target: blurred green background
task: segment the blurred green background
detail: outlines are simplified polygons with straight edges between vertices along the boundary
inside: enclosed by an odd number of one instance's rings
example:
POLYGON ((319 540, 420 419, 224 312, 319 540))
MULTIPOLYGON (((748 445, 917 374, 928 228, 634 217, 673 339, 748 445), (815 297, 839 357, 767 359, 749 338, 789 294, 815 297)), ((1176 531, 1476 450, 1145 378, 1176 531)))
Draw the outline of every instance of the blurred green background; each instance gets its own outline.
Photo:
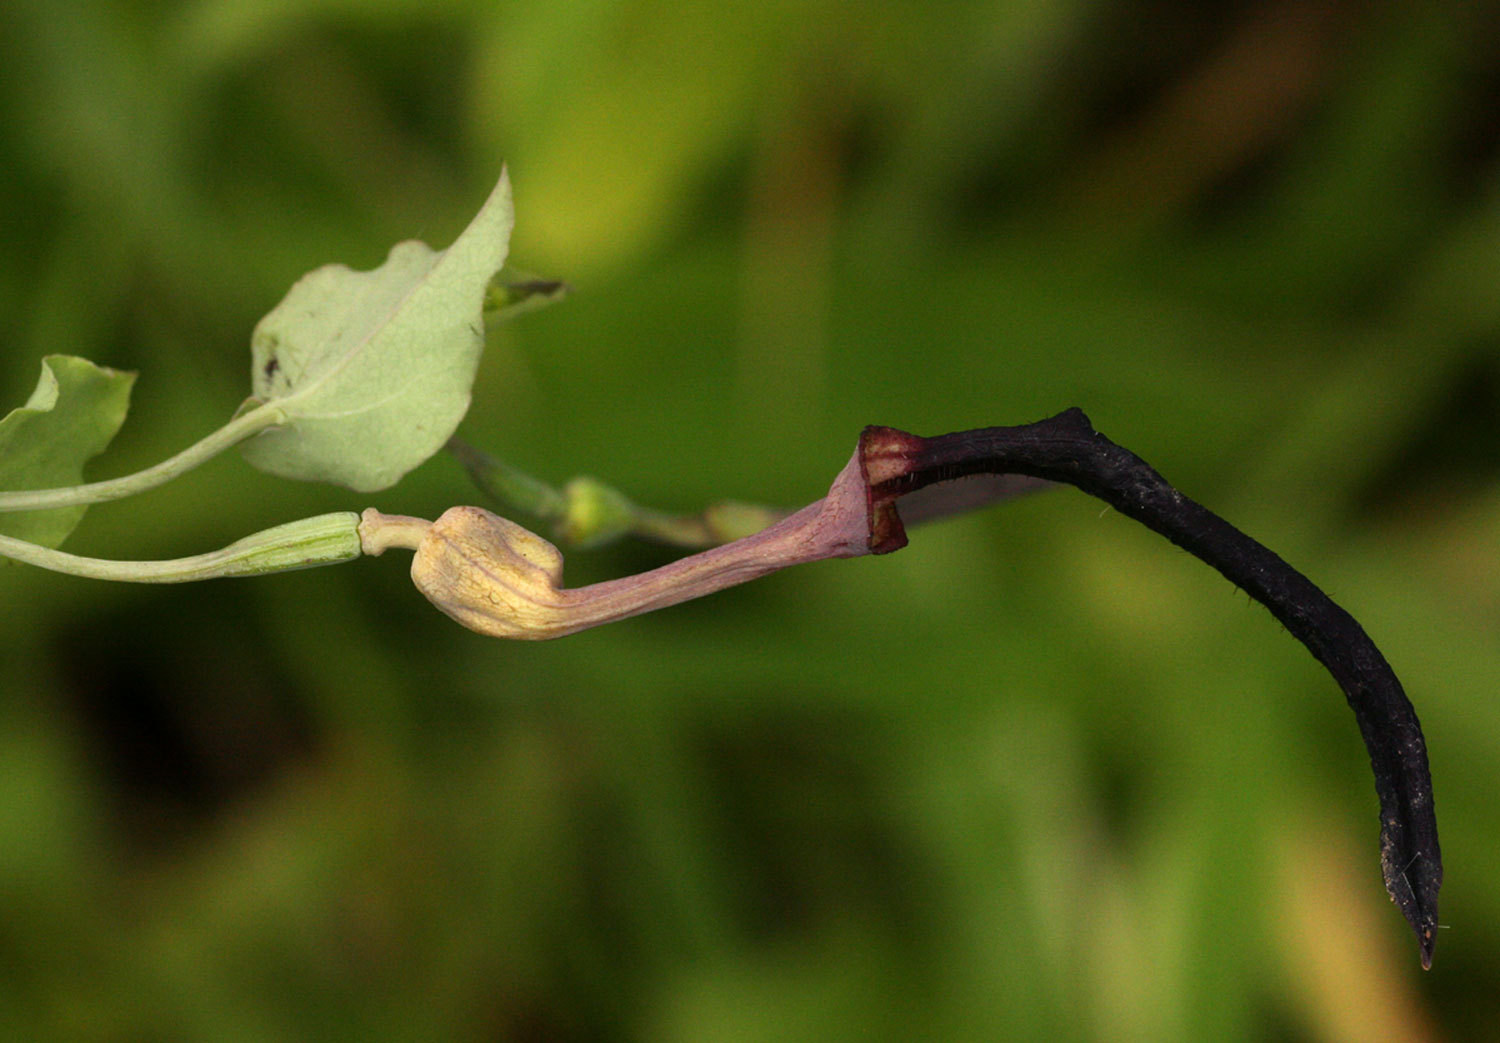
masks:
MULTIPOLYGON (((551 481, 591 472, 653 505, 691 510, 723 496, 797 506, 821 495, 868 422, 933 434, 1086 408, 1099 428, 1306 571, 1365 624, 1404 679, 1428 732, 1447 867, 1442 936, 1430 975, 1380 883, 1374 786, 1353 719, 1331 679, 1267 614, 1194 559, 1068 489, 920 529, 900 555, 808 566, 703 601, 549 644, 506 644, 461 631, 411 589, 400 554, 315 572, 160 589, 105 585, 17 567, 0 570, 0 1038, 76 1040, 1408 1040, 1489 1038, 1500 1019, 1500 706, 1500 17, 1492 4, 1059 0, 943 3, 383 0, 7 0, 0 32, 0 404, 24 402, 49 351, 140 371, 131 418, 95 478, 150 465, 221 425, 248 392, 248 332, 301 273, 331 260, 371 268, 403 237, 449 243, 508 162, 518 210, 513 262, 573 283, 571 299, 493 334, 464 436, 551 481)), ((230 454, 158 492, 92 510, 69 548, 126 559, 192 554, 296 516, 366 507, 429 516, 480 496, 445 456, 374 497, 267 478, 230 454)), ((568 556, 572 585, 651 568, 670 552, 636 544, 568 556)))

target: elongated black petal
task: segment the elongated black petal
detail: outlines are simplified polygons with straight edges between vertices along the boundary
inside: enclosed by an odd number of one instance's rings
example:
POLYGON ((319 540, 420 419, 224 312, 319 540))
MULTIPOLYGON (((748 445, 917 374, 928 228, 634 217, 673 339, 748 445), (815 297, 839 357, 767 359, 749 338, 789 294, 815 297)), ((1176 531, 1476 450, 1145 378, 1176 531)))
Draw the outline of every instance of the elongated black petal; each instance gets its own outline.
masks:
POLYGON ((904 494, 938 482, 974 474, 1019 474, 1072 484, 1164 536, 1213 567, 1260 602, 1328 669, 1347 696, 1370 754, 1381 811, 1381 863, 1387 891, 1417 934, 1423 967, 1430 967, 1437 925, 1437 901, 1442 869, 1425 743, 1415 711, 1389 664, 1359 624, 1314 584, 1270 550, 1176 490, 1145 461, 1095 431, 1086 414, 1075 408, 1037 423, 922 438, 889 428, 867 427, 860 444, 869 491, 871 550, 877 554, 900 548, 907 540, 894 503, 904 494))

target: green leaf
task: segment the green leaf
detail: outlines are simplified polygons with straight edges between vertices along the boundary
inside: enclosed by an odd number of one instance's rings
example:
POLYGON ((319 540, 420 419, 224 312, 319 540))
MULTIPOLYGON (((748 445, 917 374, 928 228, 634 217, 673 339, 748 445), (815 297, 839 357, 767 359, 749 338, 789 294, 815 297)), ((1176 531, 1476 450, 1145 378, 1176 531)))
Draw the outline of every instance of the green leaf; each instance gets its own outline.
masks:
POLYGON ((365 273, 330 264, 299 279, 279 305, 259 322, 252 339, 254 403, 269 403, 281 411, 285 421, 242 444, 242 452, 256 468, 284 477, 335 482, 363 492, 387 488, 440 449, 466 413, 484 338, 483 315, 488 285, 505 261, 513 218, 509 179, 505 174, 472 222, 448 249, 439 253, 414 240, 396 245, 380 268, 365 273))
MULTIPOLYGON (((101 367, 83 358, 53 354, 44 358, 38 385, 25 405, 13 410, 0 421, 0 490, 33 489, 78 485, 82 480, 83 464, 104 450, 121 427, 127 412, 135 374, 101 367)), ((82 519, 87 507, 79 506, 46 510, 0 513, 0 534, 49 547, 58 547, 82 519)))

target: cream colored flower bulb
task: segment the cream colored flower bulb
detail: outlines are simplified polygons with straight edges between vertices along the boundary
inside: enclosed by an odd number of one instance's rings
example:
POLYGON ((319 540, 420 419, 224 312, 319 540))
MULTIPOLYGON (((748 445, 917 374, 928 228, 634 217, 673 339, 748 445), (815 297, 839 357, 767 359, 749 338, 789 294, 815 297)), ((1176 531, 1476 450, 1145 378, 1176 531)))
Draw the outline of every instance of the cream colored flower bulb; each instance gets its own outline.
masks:
POLYGON ((446 511, 427 530, 416 549, 410 573, 416 586, 436 607, 467 628, 489 636, 533 640, 557 637, 578 628, 572 622, 560 587, 563 565, 562 555, 550 542, 509 520, 474 506, 457 506, 446 511))
POLYGON ((508 520, 471 505, 451 508, 424 530, 422 521, 375 514, 361 529, 371 546, 410 546, 416 548, 411 572, 415 585, 439 609, 469 629, 490 636, 535 640, 555 638, 697 598, 796 564, 868 553, 870 548, 866 495, 857 452, 835 481, 829 496, 758 532, 646 572, 573 589, 561 589, 563 557, 551 543, 508 520))

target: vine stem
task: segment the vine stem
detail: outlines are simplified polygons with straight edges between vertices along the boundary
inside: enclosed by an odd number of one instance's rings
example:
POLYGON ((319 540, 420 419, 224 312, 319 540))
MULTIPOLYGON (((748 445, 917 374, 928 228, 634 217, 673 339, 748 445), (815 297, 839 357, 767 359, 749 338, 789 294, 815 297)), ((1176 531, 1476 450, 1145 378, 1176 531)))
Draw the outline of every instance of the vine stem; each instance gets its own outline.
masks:
POLYGON ((179 583, 218 578, 261 575, 338 563, 356 558, 363 553, 358 529, 359 515, 352 512, 337 512, 291 522, 256 533, 218 550, 194 556, 158 561, 123 561, 84 557, 0 535, 0 555, 50 570, 92 579, 145 583, 179 583))
POLYGON ((266 403, 245 412, 198 442, 156 465, 126 476, 72 486, 48 489, 0 492, 0 512, 39 510, 94 504, 123 498, 155 488, 185 473, 235 445, 264 430, 282 423, 286 418, 278 406, 266 403))

